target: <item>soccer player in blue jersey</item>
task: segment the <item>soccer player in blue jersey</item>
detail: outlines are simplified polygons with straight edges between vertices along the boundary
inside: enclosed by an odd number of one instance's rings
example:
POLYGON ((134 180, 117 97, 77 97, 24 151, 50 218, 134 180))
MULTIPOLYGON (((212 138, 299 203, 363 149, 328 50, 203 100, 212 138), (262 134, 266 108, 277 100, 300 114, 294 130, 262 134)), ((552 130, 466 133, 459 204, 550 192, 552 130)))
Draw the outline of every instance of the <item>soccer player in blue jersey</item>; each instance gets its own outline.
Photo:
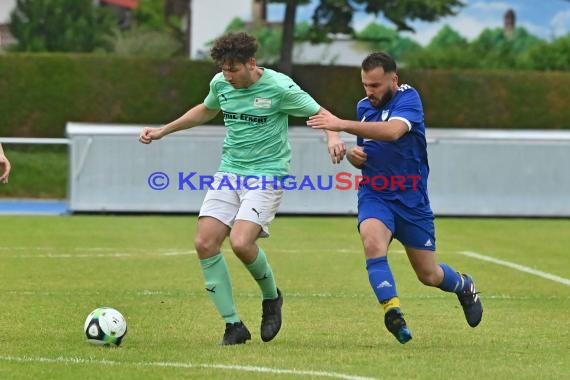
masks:
POLYGON ((357 136, 357 146, 348 150, 347 157, 351 164, 362 170, 362 175, 370 181, 359 186, 358 197, 358 226, 366 257, 366 266, 370 284, 385 313, 385 325, 401 344, 405 343, 413 337, 404 319, 394 279, 387 258, 388 249, 393 237, 403 244, 409 260, 418 278, 423 284, 456 294, 463 308, 468 324, 475 328, 481 321, 483 309, 472 278, 456 271, 448 265, 437 262, 434 217, 426 190, 429 171, 423 107, 418 91, 408 85, 399 85, 396 64, 392 57, 385 53, 372 53, 364 59, 361 66, 361 78, 367 96, 357 103, 357 121, 342 120, 331 114, 316 115, 309 118, 307 124, 313 128, 334 131, 344 131, 357 136))
POLYGON ((4 168, 0 172, 0 183, 6 184, 8 181, 9 175, 11 170, 11 166, 9 161, 7 157, 5 155, 1 143, 0 146, 0 167, 4 168))
MULTIPOLYGON (((206 123, 222 111, 226 129, 221 162, 212 187, 207 193, 199 214, 195 245, 205 280, 206 290, 226 324, 222 345, 244 344, 252 336, 238 314, 234 303, 232 287, 227 265, 221 250, 222 243, 228 236, 232 250, 244 264, 261 289, 262 301, 261 337, 264 342, 272 340, 281 329, 283 296, 277 287, 271 266, 263 249, 257 245, 257 238, 269 236, 269 225, 274 218, 283 196, 283 188, 264 179, 288 175, 291 149, 288 139, 288 116, 307 117, 311 115, 329 113, 289 77, 270 69, 257 66, 255 54, 259 46, 255 38, 245 33, 231 33, 218 38, 211 49, 211 56, 222 70, 210 81, 210 90, 203 103, 194 107, 181 117, 160 128, 144 128, 139 137, 142 143, 148 144, 171 133, 206 123)), ((327 132, 328 150, 334 164, 344 158, 345 145, 336 132, 327 132)))

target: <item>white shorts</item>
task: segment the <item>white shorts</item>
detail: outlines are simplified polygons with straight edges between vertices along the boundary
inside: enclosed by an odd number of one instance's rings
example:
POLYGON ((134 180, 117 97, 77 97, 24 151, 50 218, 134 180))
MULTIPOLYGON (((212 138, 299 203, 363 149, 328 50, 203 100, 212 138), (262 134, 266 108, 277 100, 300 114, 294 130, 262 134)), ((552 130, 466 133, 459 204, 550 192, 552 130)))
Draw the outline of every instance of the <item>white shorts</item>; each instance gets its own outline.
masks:
POLYGON ((269 226, 279 208, 283 195, 283 189, 271 183, 263 183, 262 178, 256 179, 250 176, 238 176, 231 173, 217 172, 204 200, 199 213, 199 217, 207 216, 216 218, 232 229, 235 220, 246 220, 260 225, 262 229, 260 237, 269 237, 269 226), (243 182, 247 177, 247 184, 243 182))

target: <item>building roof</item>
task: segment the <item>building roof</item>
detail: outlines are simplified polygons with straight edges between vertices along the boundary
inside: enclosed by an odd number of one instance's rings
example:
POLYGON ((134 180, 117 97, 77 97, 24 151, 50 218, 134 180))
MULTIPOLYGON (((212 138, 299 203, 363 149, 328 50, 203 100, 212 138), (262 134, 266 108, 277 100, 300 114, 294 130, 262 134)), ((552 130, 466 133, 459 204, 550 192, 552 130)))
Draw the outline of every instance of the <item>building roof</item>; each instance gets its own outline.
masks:
POLYGON ((133 9, 138 7, 139 0, 101 0, 102 2, 107 4, 116 5, 124 8, 133 9))

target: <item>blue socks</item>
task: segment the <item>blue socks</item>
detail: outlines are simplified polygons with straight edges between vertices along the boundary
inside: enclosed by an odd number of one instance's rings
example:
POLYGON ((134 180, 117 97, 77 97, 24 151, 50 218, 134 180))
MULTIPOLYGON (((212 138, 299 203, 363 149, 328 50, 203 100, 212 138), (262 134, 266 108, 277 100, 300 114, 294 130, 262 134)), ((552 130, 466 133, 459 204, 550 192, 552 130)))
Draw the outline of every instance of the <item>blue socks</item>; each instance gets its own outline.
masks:
POLYGON ((444 277, 442 281, 438 286, 441 290, 448 292, 452 292, 457 293, 463 290, 464 285, 464 281, 462 276, 456 271, 452 268, 445 264, 442 263, 438 265, 442 268, 444 273, 444 277))
POLYGON ((366 259, 366 267, 368 274, 370 284, 379 302, 384 303, 397 296, 396 285, 390 268, 386 256, 378 258, 370 259, 366 259))
MULTIPOLYGON (((400 307, 400 302, 397 293, 395 282, 386 256, 378 258, 370 259, 366 259, 366 267, 368 274, 370 284, 378 300, 382 305, 386 311, 394 307, 400 307)), ((446 264, 439 264, 444 273, 443 281, 437 287, 444 291, 448 292, 459 293, 467 285, 462 275, 446 264)))

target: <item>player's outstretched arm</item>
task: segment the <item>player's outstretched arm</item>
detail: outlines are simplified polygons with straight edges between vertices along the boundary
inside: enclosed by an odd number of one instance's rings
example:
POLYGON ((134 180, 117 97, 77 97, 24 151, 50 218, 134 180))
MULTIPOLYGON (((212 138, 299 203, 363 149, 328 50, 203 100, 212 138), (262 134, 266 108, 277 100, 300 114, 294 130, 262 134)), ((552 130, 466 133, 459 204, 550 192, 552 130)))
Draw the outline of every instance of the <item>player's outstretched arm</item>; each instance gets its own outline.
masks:
POLYGON ((216 109, 209 109, 203 104, 199 104, 188 111, 183 115, 177 119, 159 128, 144 127, 139 136, 139 141, 144 144, 149 144, 154 140, 158 140, 167 135, 174 132, 194 127, 206 123, 214 118, 220 110, 216 109))
POLYGON ((363 123, 358 121, 340 119, 334 115, 330 114, 318 114, 310 117, 306 124, 314 129, 323 129, 331 131, 342 131, 365 138, 383 141, 396 141, 410 130, 404 121, 395 119, 384 122, 367 122, 363 123))

